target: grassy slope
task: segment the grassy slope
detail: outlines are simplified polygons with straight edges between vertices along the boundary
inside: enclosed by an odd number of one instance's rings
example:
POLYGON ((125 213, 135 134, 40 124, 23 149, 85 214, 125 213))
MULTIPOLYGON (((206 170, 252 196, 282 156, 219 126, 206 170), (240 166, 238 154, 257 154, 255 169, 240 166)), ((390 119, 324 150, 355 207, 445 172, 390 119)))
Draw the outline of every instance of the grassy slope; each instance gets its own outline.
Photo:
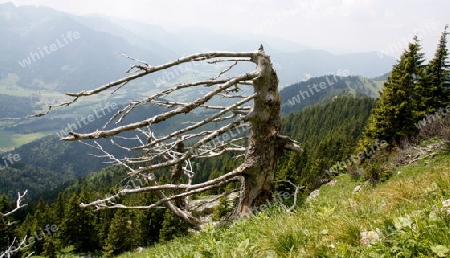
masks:
POLYGON ((346 173, 336 178, 338 182, 335 186, 324 185, 320 190, 320 195, 292 214, 281 213, 275 209, 267 210, 249 219, 236 222, 227 229, 208 229, 197 235, 180 239, 146 249, 141 254, 133 253, 124 254, 120 257, 395 257, 440 257, 450 254, 445 248, 450 248, 450 217, 441 212, 442 201, 450 198, 450 153, 442 153, 433 159, 420 160, 419 163, 397 168, 399 172, 388 181, 374 188, 367 186, 361 192, 353 194, 353 189, 362 182, 354 182, 346 173), (378 227, 382 241, 365 247, 360 244, 362 231, 375 231, 378 227))

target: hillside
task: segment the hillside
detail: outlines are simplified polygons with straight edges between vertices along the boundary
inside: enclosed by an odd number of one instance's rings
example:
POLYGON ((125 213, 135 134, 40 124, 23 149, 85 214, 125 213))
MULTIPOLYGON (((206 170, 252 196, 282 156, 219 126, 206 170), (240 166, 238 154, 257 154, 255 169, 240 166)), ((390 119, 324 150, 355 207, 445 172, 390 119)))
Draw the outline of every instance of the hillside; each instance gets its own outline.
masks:
MULTIPOLYGON (((113 193, 125 187, 146 187, 146 181, 141 178, 128 177, 125 170, 117 166, 105 167, 100 171, 62 185, 62 183, 75 177, 69 172, 78 172, 77 176, 88 173, 102 165, 100 159, 84 156, 83 151, 92 152, 82 144, 52 141, 49 137, 46 141, 39 141, 35 144, 29 144, 24 148, 17 148, 24 156, 26 148, 31 150, 29 157, 25 156, 23 161, 16 165, 27 164, 34 164, 40 169, 45 168, 51 170, 46 173, 28 169, 27 173, 19 173, 17 168, 5 170, 2 175, 8 179, 2 190, 8 189, 10 199, 14 199, 14 190, 29 187, 31 200, 25 216, 16 218, 22 222, 17 231, 20 236, 48 224, 55 224, 62 230, 52 239, 58 246, 58 251, 73 250, 73 245, 79 253, 81 249, 87 252, 108 248, 116 253, 132 250, 140 246, 149 246, 180 234, 186 234, 188 230, 179 232, 169 228, 175 223, 177 228, 183 228, 183 224, 168 216, 164 209, 127 211, 111 210, 94 213, 89 209, 80 209, 77 204, 94 200, 109 193, 113 193), (125 218, 132 223, 134 230, 124 235, 124 226, 120 221, 125 218), (70 234, 75 230, 89 230, 90 235, 70 234), (38 202, 35 192, 43 189, 47 191, 38 202), (51 155, 46 152, 56 150, 57 155, 51 155), (112 221, 117 224, 112 228, 112 221), (20 176, 27 180, 19 180, 20 176), (165 236, 161 232, 168 232, 165 236), (113 247, 111 243, 118 243, 113 247)), ((306 151, 299 155, 292 154, 280 157, 277 179, 288 179, 297 184, 304 185, 305 189, 300 194, 302 199, 319 184, 322 179, 327 177, 323 170, 353 152, 358 138, 374 104, 374 100, 370 98, 357 98, 343 96, 324 104, 318 104, 290 114, 282 119, 284 132, 301 142, 306 151)), ((192 160, 196 175, 193 180, 198 183, 219 175, 235 167, 239 161, 227 155, 203 161, 192 160)), ((145 194, 124 199, 125 203, 146 203, 154 199, 152 195, 145 194)), ((168 122, 165 129, 176 128, 181 123, 168 122)), ((28 251, 43 252, 41 244, 28 251)), ((217 191, 208 191, 207 196, 217 194, 217 191)), ((277 191, 289 191, 280 185, 277 191)), ((167 177, 157 175, 162 182, 167 177)), ((203 199, 203 194, 196 197, 203 199)))
POLYGON ((333 74, 310 78, 306 81, 299 82, 286 87, 281 90, 280 93, 282 101, 282 113, 286 114, 303 109, 305 107, 318 103, 326 103, 331 99, 340 96, 349 96, 360 97, 365 96, 375 98, 379 96, 382 85, 379 81, 376 81, 359 76, 348 76, 347 71, 344 71, 345 74, 333 74))
POLYGON ((33 257, 181 257, 185 258, 312 257, 450 257, 450 52, 448 48, 449 25, 444 23, 450 3, 404 5, 387 1, 244 1, 204 3, 180 1, 95 1, 88 4, 79 2, 3 0, 0 6, 0 258, 33 257), (433 42, 441 29, 436 49, 433 42))
POLYGON ((304 152, 297 154, 290 153, 281 158, 277 177, 282 180, 287 179, 305 187, 304 192, 308 193, 313 190, 319 184, 321 180, 328 177, 325 172, 336 162, 347 159, 349 155, 353 153, 366 123, 375 104, 375 100, 370 98, 357 98, 346 96, 342 96, 322 104, 318 104, 305 108, 301 111, 292 113, 283 117, 283 131, 288 134, 301 143, 304 148, 304 152))
MULTIPOLYGON (((3 157, 10 155, 18 155, 19 159, 15 162, 9 162, 5 169, 0 169, 0 176, 2 180, 0 184, 0 193, 7 193, 10 198, 14 197, 18 189, 28 189, 31 197, 36 197, 64 183, 100 170, 105 167, 109 166, 109 159, 97 157, 101 152, 89 146, 76 142, 61 141, 60 138, 66 136, 71 129, 81 132, 89 132, 101 127, 109 120, 108 112, 87 124, 81 123, 74 119, 74 116, 78 118, 84 115, 94 114, 93 110, 82 110, 78 108, 72 110, 71 117, 58 114, 54 117, 49 118, 45 117, 20 123, 3 128, 4 132, 12 132, 17 133, 21 136, 37 132, 51 130, 51 134, 42 138, 23 145, 7 152, 1 153, 3 157)), ((137 108, 135 113, 131 114, 125 119, 123 123, 137 121, 161 112, 161 108, 149 105, 144 105, 137 108)), ((155 134, 163 131, 176 129, 180 127, 181 121, 168 120, 160 125, 154 126, 155 134)), ((125 150, 113 148, 108 140, 99 140, 98 142, 104 145, 105 150, 121 158, 126 152, 125 150)), ((198 119, 197 115, 186 115, 183 119, 198 119)), ((105 103, 100 105, 104 107, 105 103)))
MULTIPOLYGON (((350 74, 370 77, 381 74, 390 68, 394 61, 392 57, 378 58, 375 52, 337 55, 323 50, 311 49, 288 40, 270 36, 262 36, 255 40, 249 35, 223 35, 211 30, 192 28, 175 32, 167 32, 160 26, 98 16, 77 16, 41 6, 17 6, 11 3, 0 4, 0 31, 3 37, 0 41, 0 112, 0 118, 19 118, 45 109, 50 105, 69 100, 63 93, 91 89, 121 77, 133 61, 118 54, 123 53, 155 65, 192 53, 208 50, 233 51, 254 51, 262 42, 271 56, 280 81, 280 88, 297 82, 306 76, 318 76, 347 69, 350 74)), ((70 108, 58 111, 41 120, 23 121, 20 125, 16 125, 17 120, 0 120, 0 151, 6 151, 51 134, 80 112, 77 108, 86 110, 99 102, 101 98, 93 98, 70 108)), ((162 87, 188 81, 194 78, 209 78, 225 68, 220 63, 211 68, 200 64, 171 70, 164 73, 147 76, 117 92, 107 101, 113 101, 120 105, 131 99, 138 99, 149 95, 162 87)), ((205 92, 201 90, 192 90, 176 96, 178 100, 189 101, 205 92)), ((314 97, 309 101, 293 107, 284 106, 286 113, 296 111, 319 100, 314 97)), ((356 94, 350 88, 358 86, 359 83, 347 85, 348 91, 332 91, 326 98, 341 94, 356 94)), ((218 105, 227 105, 226 98, 215 98, 211 104, 218 105)), ((287 89, 284 104, 289 104, 289 100, 298 94, 298 90, 293 96, 287 89)), ((356 92, 358 94, 372 96, 372 88, 356 92)), ((236 67, 233 71, 248 71, 247 67, 236 67)), ((363 82, 366 87, 371 85, 363 82)))
MULTIPOLYGON (((326 176, 324 171, 337 161, 344 159, 353 152, 360 135, 374 105, 375 100, 371 98, 356 98, 349 96, 341 96, 332 101, 328 101, 307 107, 302 110, 283 116, 282 121, 283 132, 301 143, 305 150, 300 154, 286 153, 284 156, 280 157, 277 175, 278 179, 289 179, 297 183, 305 184, 308 191, 321 179, 326 176)), ((240 161, 226 155, 222 157, 217 157, 199 162, 195 162, 196 172, 193 181, 196 183, 205 182, 211 177, 219 175, 237 166, 240 161)))
POLYGON ((426 157, 429 153, 420 157, 420 161, 409 165, 400 166, 395 169, 395 175, 388 181, 374 187, 367 185, 358 192, 353 190, 363 182, 352 180, 348 174, 343 174, 335 178, 332 184, 327 184, 318 189, 318 196, 293 212, 287 214, 281 211, 280 207, 269 208, 248 219, 237 221, 227 228, 217 229, 207 227, 201 234, 186 237, 137 252, 125 254, 119 257, 447 257, 450 253, 450 173, 450 152, 441 151, 434 158, 426 157))

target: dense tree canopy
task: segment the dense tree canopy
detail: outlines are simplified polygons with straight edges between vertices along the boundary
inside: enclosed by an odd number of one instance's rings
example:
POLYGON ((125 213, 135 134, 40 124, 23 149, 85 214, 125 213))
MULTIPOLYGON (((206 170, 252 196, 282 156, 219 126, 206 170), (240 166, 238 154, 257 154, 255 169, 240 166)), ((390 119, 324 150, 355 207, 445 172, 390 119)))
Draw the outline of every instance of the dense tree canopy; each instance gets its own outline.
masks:
POLYGON ((379 99, 366 127, 361 144, 363 146, 370 145, 376 139, 399 143, 403 140, 417 132, 417 128, 413 124, 426 114, 429 109, 426 104, 429 100, 432 90, 426 83, 425 76, 424 55, 421 51, 421 47, 416 36, 413 42, 409 44, 407 49, 404 51, 396 65, 393 67, 391 75, 385 83, 379 99))
POLYGON ((427 104, 431 108, 435 111, 450 104, 450 66, 448 62, 448 55, 449 55, 447 47, 448 25, 447 25, 439 40, 438 46, 433 59, 429 63, 427 67, 427 72, 426 81, 428 85, 432 90, 432 94, 429 96, 430 100, 427 104))

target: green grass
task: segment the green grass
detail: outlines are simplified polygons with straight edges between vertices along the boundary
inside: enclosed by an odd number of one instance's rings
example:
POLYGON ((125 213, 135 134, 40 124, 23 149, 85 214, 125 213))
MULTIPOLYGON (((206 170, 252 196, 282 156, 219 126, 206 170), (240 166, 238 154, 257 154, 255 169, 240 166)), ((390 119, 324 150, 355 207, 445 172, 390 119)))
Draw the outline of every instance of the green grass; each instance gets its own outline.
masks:
POLYGON ((41 138, 48 135, 52 134, 52 132, 43 132, 28 134, 19 134, 9 131, 5 131, 0 129, 0 151, 7 151, 13 149, 22 145, 33 141, 41 138))
MULTIPOLYGON (((0 79, 0 94, 4 94, 12 96, 25 97, 30 97, 34 94, 38 94, 40 97, 40 102, 35 104, 42 104, 42 109, 38 110, 35 110, 35 112, 47 111, 48 105, 62 102, 60 101, 70 99, 69 97, 62 93, 53 90, 54 85, 43 85, 45 89, 41 89, 23 88, 17 85, 20 78, 15 74, 9 73, 7 78, 0 79)), ((51 131, 40 132, 29 134, 20 134, 0 129, 0 153, 4 151, 8 151, 15 148, 43 137, 55 133, 51 131)), ((99 94, 101 95, 86 99, 82 102, 75 103, 71 106, 76 108, 75 110, 80 114, 75 114, 71 111, 68 113, 63 113, 55 115, 51 114, 55 118, 73 118, 79 115, 92 113, 92 109, 94 104, 100 103, 103 98, 109 94, 99 94)), ((14 122, 10 122, 0 121, 0 126, 14 125, 14 122)), ((65 110, 65 107, 56 107, 52 110, 65 110)), ((62 124, 63 128, 66 124, 62 124)), ((102 107, 100 104, 98 108, 102 107)))
POLYGON ((338 182, 335 186, 324 185, 320 190, 320 196, 288 215, 276 208, 262 212, 251 218, 238 221, 227 228, 216 229, 208 226, 203 232, 145 249, 142 253, 125 253, 119 257, 449 257, 450 250, 450 217, 441 212, 442 201, 450 198, 450 153, 444 153, 432 159, 421 160, 416 164, 398 168, 397 172, 390 180, 375 187, 367 186, 358 193, 352 193, 354 188, 362 182, 354 182, 346 173, 336 178, 338 182), (375 232, 381 241, 368 245, 361 245, 361 233, 365 231, 375 232))
MULTIPOLYGON (((71 98, 64 94, 55 90, 56 85, 46 84, 36 81, 36 83, 43 87, 28 88, 24 88, 17 85, 17 83, 21 78, 17 75, 9 72, 8 77, 0 80, 0 94, 22 97, 30 97, 34 94, 38 94, 40 97, 40 103, 44 104, 43 106, 43 110, 46 110, 48 105, 51 103, 56 105, 55 101, 58 103, 64 101, 71 99, 71 98)), ((107 96, 110 96, 107 94, 100 94, 86 99, 85 98, 84 103, 98 103, 107 96)), ((83 104, 75 103, 71 106, 77 106, 83 104)))

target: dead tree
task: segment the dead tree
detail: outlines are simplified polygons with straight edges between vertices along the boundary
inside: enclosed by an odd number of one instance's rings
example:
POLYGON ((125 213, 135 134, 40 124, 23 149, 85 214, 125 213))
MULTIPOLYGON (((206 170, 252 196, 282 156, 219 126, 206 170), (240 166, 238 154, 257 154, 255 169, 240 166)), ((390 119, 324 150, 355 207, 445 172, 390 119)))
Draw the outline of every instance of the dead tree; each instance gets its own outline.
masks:
POLYGON ((142 100, 131 102, 118 112, 109 120, 108 125, 115 124, 111 129, 102 128, 94 132, 83 134, 72 132, 62 140, 72 141, 83 140, 94 140, 88 144, 103 152, 102 156, 110 158, 115 164, 126 167, 130 177, 143 176, 149 184, 144 187, 122 189, 115 195, 86 204, 81 204, 82 207, 94 206, 98 209, 113 208, 137 208, 146 209, 162 206, 166 207, 197 230, 204 221, 192 215, 192 209, 188 202, 189 196, 235 182, 240 186, 239 201, 229 219, 250 215, 252 209, 273 198, 275 171, 278 158, 285 150, 302 151, 298 143, 286 136, 281 135, 280 100, 278 89, 278 79, 269 57, 261 46, 257 52, 214 52, 195 54, 158 66, 151 66, 145 62, 129 57, 138 63, 126 71, 133 74, 93 90, 66 94, 74 99, 58 106, 69 105, 83 97, 95 95, 109 90, 115 92, 129 82, 144 76, 191 62, 201 62, 208 65, 229 64, 213 78, 174 85, 142 100), (192 184, 193 171, 191 165, 191 160, 199 160, 221 155, 226 153, 238 153, 244 159, 239 166, 221 176, 203 183, 192 184), (155 134, 151 126, 167 119, 193 111, 194 109, 208 110, 210 115, 199 122, 193 122, 180 130, 161 136, 155 134), (118 125, 134 108, 148 103, 168 107, 167 111, 141 121, 122 125, 118 125), (130 207, 115 202, 121 196, 151 191, 155 192, 159 198, 157 202, 146 206, 130 207), (131 151, 142 150, 143 155, 119 159, 107 152, 95 139, 108 138, 114 146, 131 151), (209 92, 188 103, 168 100, 171 94, 179 91, 203 86, 209 92), (256 64, 256 68, 252 71, 237 76, 223 77, 242 61, 256 64), (222 141, 212 146, 208 143, 228 132, 243 130, 248 129, 248 135, 222 141), (171 169, 171 183, 159 185, 153 172, 164 168, 171 169), (138 143, 134 148, 125 147, 117 141, 122 133, 135 131, 136 137, 127 140, 134 140, 138 143), (210 104, 211 99, 218 96, 234 101, 234 105, 216 106, 210 104), (204 125, 221 122, 221 128, 213 130, 202 129, 204 125), (253 87, 253 94, 241 95, 242 87, 253 87), (187 182, 182 184, 179 179, 183 173, 187 182))
MULTIPOLYGON (((0 258, 3 258, 10 257, 14 254, 27 247, 30 245, 27 241, 27 236, 26 236, 21 240, 14 238, 12 241, 7 250, 1 251, 0 252, 0 258)), ((16 212, 20 209, 26 206, 27 205, 22 203, 24 197, 27 193, 27 189, 23 194, 18 193, 18 196, 16 201, 16 205, 12 210, 5 213, 0 212, 0 216, 1 222, 5 224, 6 226, 10 226, 16 223, 17 222, 12 222, 7 219, 10 216, 16 212)), ((28 255, 31 256, 32 254, 28 255)))

